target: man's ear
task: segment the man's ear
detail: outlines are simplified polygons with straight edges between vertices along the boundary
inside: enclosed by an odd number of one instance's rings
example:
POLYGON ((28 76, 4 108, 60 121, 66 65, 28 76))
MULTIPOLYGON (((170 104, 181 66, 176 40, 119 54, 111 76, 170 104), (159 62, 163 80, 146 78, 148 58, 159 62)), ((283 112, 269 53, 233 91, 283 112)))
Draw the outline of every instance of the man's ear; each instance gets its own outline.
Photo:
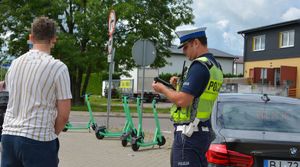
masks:
POLYGON ((52 38, 51 38, 50 42, 51 48, 53 48, 57 41, 57 37, 55 36, 52 38))
POLYGON ((195 43, 197 43, 197 46, 201 46, 202 44, 198 38, 197 40, 196 38, 195 43))

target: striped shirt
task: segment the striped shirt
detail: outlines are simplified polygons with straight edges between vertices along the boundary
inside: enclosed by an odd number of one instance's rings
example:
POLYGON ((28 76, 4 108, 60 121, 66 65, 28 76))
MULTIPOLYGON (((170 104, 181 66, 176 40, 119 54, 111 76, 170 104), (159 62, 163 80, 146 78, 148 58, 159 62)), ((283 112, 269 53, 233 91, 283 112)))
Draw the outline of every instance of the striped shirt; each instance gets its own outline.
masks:
POLYGON ((50 55, 44 52, 36 50, 30 50, 30 51, 21 56, 13 61, 5 77, 6 88, 9 93, 9 99, 3 125, 3 134, 21 136, 40 141, 50 141, 56 139, 57 137, 54 126, 57 115, 56 100, 72 99, 70 88, 70 79, 68 70, 66 65, 60 61, 55 59, 50 55))

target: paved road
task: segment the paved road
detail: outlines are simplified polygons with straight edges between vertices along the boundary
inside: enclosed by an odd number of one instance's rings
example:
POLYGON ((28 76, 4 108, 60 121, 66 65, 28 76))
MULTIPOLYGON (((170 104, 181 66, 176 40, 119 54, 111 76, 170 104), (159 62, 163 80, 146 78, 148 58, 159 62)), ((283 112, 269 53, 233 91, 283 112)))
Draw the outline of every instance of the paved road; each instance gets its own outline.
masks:
POLYGON ((62 133, 59 138, 60 138, 61 146, 59 157, 60 157, 60 165, 58 166, 65 167, 104 167, 157 167, 169 167, 169 160, 171 144, 171 140, 168 136, 166 145, 159 148, 156 146, 153 148, 142 148, 137 152, 132 151, 131 147, 122 148, 120 141, 115 139, 111 139, 97 140, 92 133, 84 132, 75 132, 67 131, 69 132, 62 133))
MULTIPOLYGON (((172 135, 171 133, 172 125, 167 115, 162 115, 160 121, 163 133, 166 138, 167 142, 165 145, 160 148, 158 146, 142 148, 137 152, 132 151, 131 146, 123 147, 122 148, 120 140, 116 139, 110 139, 98 140, 93 133, 89 133, 88 130, 72 131, 71 130, 63 133, 59 137, 61 145, 60 154, 60 167, 91 167, 95 166, 108 167, 118 167, 122 166, 129 167, 166 167, 170 166, 169 163, 170 151, 172 140, 172 135)), ((153 118, 150 118, 150 115, 145 114, 144 125, 143 123, 146 133, 146 139, 144 140, 150 141, 152 136, 153 130, 155 126, 153 118)), ((81 125, 88 120, 88 116, 86 112, 72 112, 69 120, 75 124, 73 125, 81 125)), ((115 116, 110 118, 110 127, 113 129, 121 129, 124 124, 124 118, 118 114, 111 114, 115 116)), ((95 118, 98 124, 106 124, 106 113, 95 113, 95 118)), ((134 118, 134 122, 137 122, 137 118, 134 118)))

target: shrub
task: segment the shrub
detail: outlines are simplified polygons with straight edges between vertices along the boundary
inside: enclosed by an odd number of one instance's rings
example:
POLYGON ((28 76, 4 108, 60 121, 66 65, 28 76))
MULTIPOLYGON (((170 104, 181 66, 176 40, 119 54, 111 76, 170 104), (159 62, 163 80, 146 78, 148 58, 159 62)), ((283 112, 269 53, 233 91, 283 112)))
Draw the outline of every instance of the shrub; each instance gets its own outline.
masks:
POLYGON ((226 78, 232 78, 243 77, 243 74, 237 74, 239 75, 228 73, 227 74, 223 74, 223 77, 226 78))

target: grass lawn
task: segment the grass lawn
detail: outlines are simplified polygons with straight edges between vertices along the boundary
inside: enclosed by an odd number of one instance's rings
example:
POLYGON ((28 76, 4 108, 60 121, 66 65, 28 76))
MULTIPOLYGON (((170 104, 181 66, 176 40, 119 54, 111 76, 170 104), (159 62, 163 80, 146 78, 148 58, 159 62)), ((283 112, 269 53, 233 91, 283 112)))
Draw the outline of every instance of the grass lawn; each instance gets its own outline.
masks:
MULTIPOLYGON (((94 95, 90 96, 90 101, 91 107, 93 112, 106 112, 107 110, 107 99, 100 96, 97 96, 94 95)), ((111 104, 111 111, 114 112, 123 112, 123 108, 121 99, 113 99, 111 104)), ((72 106, 72 111, 87 111, 87 106, 85 105, 81 106, 72 106)), ((160 113, 169 113, 169 109, 165 108, 157 108, 157 111, 160 113)), ((146 113, 152 113, 152 108, 148 107, 144 107, 143 112, 146 113)), ((136 105, 134 106, 130 106, 130 111, 132 112, 136 112, 136 105)), ((131 100, 130 99, 129 104, 136 104, 136 102, 131 100)))

